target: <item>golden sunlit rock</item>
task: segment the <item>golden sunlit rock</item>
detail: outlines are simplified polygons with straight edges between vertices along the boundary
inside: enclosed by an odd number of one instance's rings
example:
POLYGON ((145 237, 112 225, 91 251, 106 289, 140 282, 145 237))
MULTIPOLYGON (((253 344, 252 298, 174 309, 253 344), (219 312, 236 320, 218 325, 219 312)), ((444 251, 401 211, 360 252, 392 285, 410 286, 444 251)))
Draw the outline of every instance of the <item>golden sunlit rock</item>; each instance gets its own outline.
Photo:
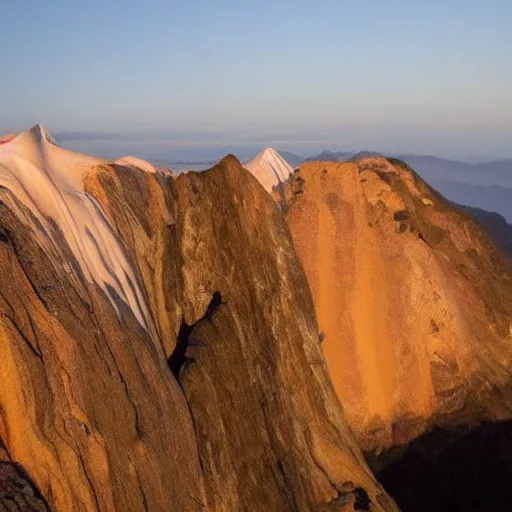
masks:
POLYGON ((494 247, 487 236, 470 219, 424 183, 412 170, 400 162, 378 158, 368 158, 348 163, 312 162, 304 164, 287 186, 285 206, 294 244, 306 272, 315 304, 323 348, 335 388, 360 445, 366 450, 377 450, 412 440, 432 425, 473 423, 485 420, 500 420, 512 417, 511 377, 512 357, 510 326, 512 319, 512 274, 509 262, 494 247))
MULTIPOLYGON (((337 400, 318 341, 318 330, 309 289, 282 214, 272 199, 234 157, 227 157, 218 166, 201 174, 189 173, 178 177, 133 158, 110 161, 94 159, 60 149, 43 127, 36 127, 0 148, 0 455, 26 479, 16 499, 37 501, 37 510, 78 511, 250 511, 370 510, 397 510, 366 465, 337 400)), ((6 506, 3 479, 0 471, 0 505, 6 506)))

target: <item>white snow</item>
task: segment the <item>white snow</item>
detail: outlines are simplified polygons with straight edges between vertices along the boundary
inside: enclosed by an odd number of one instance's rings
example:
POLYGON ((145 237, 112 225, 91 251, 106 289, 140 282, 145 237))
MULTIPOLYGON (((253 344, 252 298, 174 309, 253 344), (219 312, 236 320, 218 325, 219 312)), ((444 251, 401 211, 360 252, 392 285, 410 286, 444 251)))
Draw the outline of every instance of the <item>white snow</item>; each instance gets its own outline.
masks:
POLYGON ((244 167, 252 173, 269 193, 273 187, 281 183, 286 181, 293 172, 293 168, 281 157, 278 152, 270 148, 266 148, 258 154, 255 158, 244 164, 244 167))
POLYGON ((115 161, 114 163, 122 166, 131 167, 135 167, 149 173, 156 174, 157 170, 152 164, 138 157, 134 156, 125 156, 115 161))
MULTIPOLYGON (((108 290, 110 286, 130 308, 140 324, 149 331, 149 314, 135 274, 121 245, 96 199, 84 192, 83 179, 86 172, 95 166, 108 163, 104 160, 69 151, 57 146, 53 139, 41 125, 37 126, 0 146, 0 185, 10 190, 14 196, 36 216, 43 226, 48 226, 48 217, 56 222, 88 281, 97 283, 103 290, 116 310, 118 309, 108 290)), ((51 255, 54 242, 48 229, 45 237, 42 233, 39 242, 51 255)), ((17 209, 20 218, 28 223, 21 210, 17 209)), ((16 202, 12 201, 11 207, 16 211, 16 202)))

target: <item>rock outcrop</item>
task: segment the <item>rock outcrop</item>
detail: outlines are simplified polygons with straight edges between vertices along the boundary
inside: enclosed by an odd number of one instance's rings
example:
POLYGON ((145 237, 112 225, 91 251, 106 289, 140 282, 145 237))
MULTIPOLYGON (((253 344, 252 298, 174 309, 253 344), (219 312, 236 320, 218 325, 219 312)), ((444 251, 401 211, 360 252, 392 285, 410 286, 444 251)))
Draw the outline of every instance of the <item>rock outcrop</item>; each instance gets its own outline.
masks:
POLYGON ((132 157, 115 163, 74 154, 59 148, 41 126, 0 147, 0 437, 7 466, 0 468, 0 502, 2 506, 6 478, 21 478, 16 499, 34 500, 34 510, 80 511, 101 510, 232 511, 395 510, 395 505, 373 478, 349 429, 331 383, 318 340, 318 330, 309 289, 281 212, 253 177, 232 156, 202 174, 189 173, 175 178, 169 173, 148 167, 132 157))
POLYGON ((369 158, 351 163, 311 162, 303 165, 286 189, 287 218, 295 246, 307 274, 316 308, 324 351, 334 385, 361 446, 366 450, 377 450, 407 442, 434 425, 472 424, 485 420, 499 421, 512 417, 511 373, 512 365, 512 270, 508 261, 492 244, 486 234, 465 214, 455 208, 426 184, 405 164, 380 158, 369 158))

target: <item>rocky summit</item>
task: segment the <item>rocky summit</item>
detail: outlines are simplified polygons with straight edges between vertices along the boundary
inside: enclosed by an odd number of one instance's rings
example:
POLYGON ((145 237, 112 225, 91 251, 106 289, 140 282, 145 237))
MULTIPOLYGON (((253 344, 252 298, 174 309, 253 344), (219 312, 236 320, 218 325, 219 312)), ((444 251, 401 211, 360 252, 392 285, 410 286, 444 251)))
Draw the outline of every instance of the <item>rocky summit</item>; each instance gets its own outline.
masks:
MULTIPOLYGON (((370 472, 347 422, 328 375, 310 291, 282 212, 253 176, 232 156, 208 171, 177 176, 132 158, 109 162, 61 149, 41 125, 0 146, 0 508, 8 510, 117 511, 391 511, 397 508, 370 472)), ((451 360, 441 353, 440 373, 451 360)), ((501 317, 496 316, 496 337, 503 327, 501 317)))

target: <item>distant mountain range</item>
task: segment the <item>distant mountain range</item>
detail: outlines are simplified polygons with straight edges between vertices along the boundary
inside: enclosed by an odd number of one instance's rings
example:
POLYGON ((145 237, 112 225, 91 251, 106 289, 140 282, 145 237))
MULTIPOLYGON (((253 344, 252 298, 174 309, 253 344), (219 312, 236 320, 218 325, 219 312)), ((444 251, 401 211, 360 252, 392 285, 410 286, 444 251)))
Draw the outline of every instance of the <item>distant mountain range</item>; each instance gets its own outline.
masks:
POLYGON ((430 180, 431 185, 447 198, 454 202, 489 211, 494 211, 500 213, 509 223, 512 222, 512 188, 495 185, 489 186, 473 185, 461 182, 440 180, 430 180))
POLYGON ((503 187, 512 188, 512 159, 506 159, 497 161, 480 163, 475 164, 456 161, 430 156, 404 155, 398 155, 397 157, 403 160, 413 168, 426 180, 430 182, 433 180, 442 180, 465 183, 473 185, 486 186, 498 185, 503 187))
POLYGON ((370 156, 390 156, 403 160, 427 181, 440 180, 455 181, 474 185, 487 186, 496 185, 512 189, 512 159, 508 159, 479 163, 469 163, 431 156, 407 154, 392 154, 386 155, 376 152, 368 151, 352 152, 342 151, 338 152, 326 150, 319 154, 304 159, 301 161, 316 161, 320 160, 333 161, 340 161, 355 160, 370 156))
POLYGON ((470 214, 476 222, 482 228, 487 232, 497 247, 503 252, 512 258, 512 225, 508 223, 504 217, 497 213, 488 211, 481 209, 458 204, 457 207, 470 214))

